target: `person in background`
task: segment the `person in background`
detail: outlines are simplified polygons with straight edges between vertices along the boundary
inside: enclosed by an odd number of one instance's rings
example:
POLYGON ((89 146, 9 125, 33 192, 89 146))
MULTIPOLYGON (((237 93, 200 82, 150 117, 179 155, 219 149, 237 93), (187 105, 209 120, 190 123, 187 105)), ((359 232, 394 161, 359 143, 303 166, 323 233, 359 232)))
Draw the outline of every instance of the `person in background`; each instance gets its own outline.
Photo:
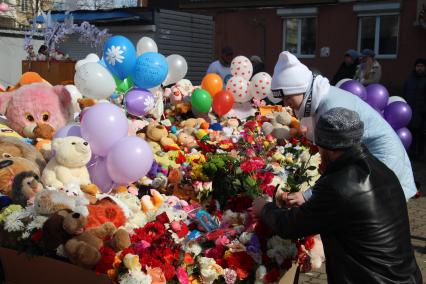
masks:
POLYGON ((283 238, 294 239, 319 234, 323 242, 326 261, 327 282, 333 284, 354 283, 382 284, 387 283, 422 284, 422 275, 416 261, 411 241, 408 213, 403 191, 397 177, 390 169, 371 154, 361 143, 365 126, 357 113, 348 109, 338 107, 329 110, 321 115, 315 128, 315 138, 326 170, 314 187, 312 197, 303 205, 289 209, 281 208, 274 202, 269 203, 262 196, 255 200, 251 209, 253 217, 260 220, 274 233, 283 238))
POLYGON ((341 64, 338 70, 334 76, 331 82, 332 85, 336 85, 340 80, 345 79, 350 79, 354 78, 357 67, 359 63, 359 54, 356 50, 350 49, 345 52, 344 60, 341 64))
POLYGON ((361 64, 358 65, 355 75, 354 79, 358 80, 362 84, 366 86, 367 85, 380 82, 382 70, 381 71, 381 66, 375 58, 375 54, 373 50, 369 49, 364 49, 361 53, 361 64))
POLYGON ((227 84, 226 83, 231 77, 230 65, 232 61, 233 57, 233 50, 229 47, 224 47, 221 52, 221 55, 219 59, 211 63, 206 73, 208 74, 211 73, 215 73, 219 75, 222 79, 224 83, 225 86, 227 84))
POLYGON ((424 159, 425 145, 425 138, 424 131, 426 115, 426 59, 420 58, 415 61, 414 69, 404 85, 403 93, 403 97, 411 107, 412 111, 412 118, 408 127, 412 133, 413 137, 413 141, 410 150, 410 155, 415 159, 422 160, 424 159))
POLYGON ((41 45, 38 51, 37 58, 37 60, 42 61, 48 60, 47 59, 49 54, 48 47, 45 45, 41 45))
POLYGON ((256 55, 254 55, 250 57, 250 60, 253 66, 253 76, 261 72, 264 72, 265 68, 264 63, 260 57, 256 55))
MULTIPOLYGON (((283 99, 284 106, 288 106, 292 108, 295 114, 301 122, 301 126, 307 138, 315 143, 314 131, 316 123, 322 114, 333 108, 342 107, 352 110, 358 113, 365 126, 363 142, 371 153, 377 158, 388 166, 395 173, 399 180, 403 189, 407 200, 412 197, 417 193, 410 161, 408 156, 400 139, 392 128, 383 118, 379 113, 358 97, 348 92, 330 85, 328 79, 320 75, 315 75, 290 52, 284 51, 280 55, 275 68, 271 84, 272 92, 274 97, 283 99)), ((307 190, 304 194, 300 193, 293 193, 289 195, 289 198, 297 197, 296 203, 304 202, 305 199, 309 199, 311 191, 307 190)))

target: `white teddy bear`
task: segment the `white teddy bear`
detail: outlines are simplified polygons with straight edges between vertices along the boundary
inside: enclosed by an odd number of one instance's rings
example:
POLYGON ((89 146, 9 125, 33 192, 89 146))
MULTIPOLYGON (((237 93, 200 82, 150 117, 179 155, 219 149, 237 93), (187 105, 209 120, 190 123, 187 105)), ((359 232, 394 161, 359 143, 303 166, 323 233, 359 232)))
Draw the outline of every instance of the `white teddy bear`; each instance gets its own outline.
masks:
POLYGON ((68 184, 74 183, 80 185, 87 185, 91 183, 89 174, 86 165, 90 160, 92 153, 89 144, 83 138, 71 136, 69 137, 53 139, 52 145, 55 155, 49 162, 43 171, 41 181, 46 187, 63 188, 68 184))
POLYGON ((114 196, 117 198, 129 208, 130 212, 131 212, 126 224, 125 227, 128 231, 131 231, 136 228, 143 227, 148 221, 146 215, 142 212, 141 207, 141 203, 137 196, 133 194, 126 192, 122 193, 119 193, 114 196))

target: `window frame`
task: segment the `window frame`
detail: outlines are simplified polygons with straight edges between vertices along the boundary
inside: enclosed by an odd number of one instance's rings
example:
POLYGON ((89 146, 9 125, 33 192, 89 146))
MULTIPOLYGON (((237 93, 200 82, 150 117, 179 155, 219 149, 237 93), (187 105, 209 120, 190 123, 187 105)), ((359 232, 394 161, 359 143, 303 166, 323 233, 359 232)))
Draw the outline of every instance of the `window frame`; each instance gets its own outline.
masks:
POLYGON ((298 15, 283 17, 283 46, 284 50, 287 50, 286 42, 287 20, 293 20, 293 19, 297 20, 297 52, 298 53, 294 54, 297 58, 307 59, 311 59, 316 57, 317 50, 317 46, 318 24, 318 19, 317 15, 313 14, 315 15, 296 16, 298 15), (313 18, 316 26, 315 35, 315 50, 313 54, 301 54, 302 30, 302 19, 306 19, 304 18, 313 18))
POLYGON ((400 12, 384 12, 386 13, 363 14, 358 14, 358 28, 357 43, 357 47, 358 51, 362 51, 361 48, 362 21, 361 19, 365 17, 375 17, 375 25, 374 46, 374 50, 377 59, 395 59, 398 57, 399 47, 400 25, 400 12), (382 16, 398 16, 397 26, 398 32, 397 37, 396 50, 395 54, 379 54, 380 44, 380 24, 382 16))

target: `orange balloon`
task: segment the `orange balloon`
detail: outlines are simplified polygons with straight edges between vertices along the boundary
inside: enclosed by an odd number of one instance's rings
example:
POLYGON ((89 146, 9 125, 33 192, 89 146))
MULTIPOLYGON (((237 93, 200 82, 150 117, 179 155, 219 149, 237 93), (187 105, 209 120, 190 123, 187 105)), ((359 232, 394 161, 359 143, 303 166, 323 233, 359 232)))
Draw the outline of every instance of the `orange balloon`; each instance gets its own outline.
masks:
POLYGON ((218 92, 222 91, 223 87, 223 82, 221 78, 218 74, 212 73, 208 74, 203 78, 201 85, 202 89, 207 90, 211 95, 213 98, 218 92))
POLYGON ((213 99, 213 108, 214 112, 220 116, 222 116, 229 112, 232 108, 234 104, 234 98, 233 96, 230 92, 223 90, 219 92, 218 92, 213 99))

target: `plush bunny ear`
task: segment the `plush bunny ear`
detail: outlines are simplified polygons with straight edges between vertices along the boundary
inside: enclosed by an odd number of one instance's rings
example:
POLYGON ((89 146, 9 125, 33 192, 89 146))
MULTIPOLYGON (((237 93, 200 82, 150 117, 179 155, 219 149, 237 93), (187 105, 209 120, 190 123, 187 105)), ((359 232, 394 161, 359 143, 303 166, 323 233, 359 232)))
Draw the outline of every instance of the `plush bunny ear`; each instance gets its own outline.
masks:
POLYGON ((8 92, 0 94, 0 114, 5 115, 9 104, 13 94, 13 92, 8 92))
POLYGON ((59 149, 60 146, 64 143, 65 139, 61 138, 55 138, 52 142, 52 149, 55 150, 59 149))
POLYGON ((72 97, 69 91, 62 85, 58 85, 53 87, 54 92, 58 95, 63 106, 66 108, 70 107, 70 106, 72 102, 72 97))

